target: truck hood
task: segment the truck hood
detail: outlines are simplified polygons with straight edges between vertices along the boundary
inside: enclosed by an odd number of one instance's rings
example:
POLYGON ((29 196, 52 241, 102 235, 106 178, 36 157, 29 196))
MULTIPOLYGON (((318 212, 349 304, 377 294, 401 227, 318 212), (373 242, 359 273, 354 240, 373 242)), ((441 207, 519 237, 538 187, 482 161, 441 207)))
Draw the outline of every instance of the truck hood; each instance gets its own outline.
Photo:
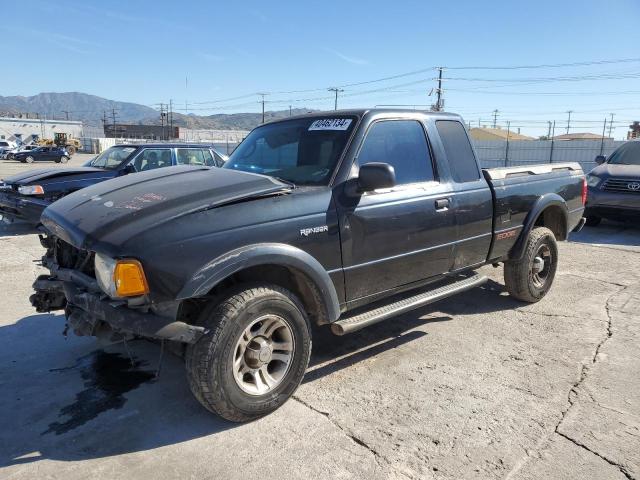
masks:
POLYGON ((87 167, 78 167, 74 168, 54 168, 30 170, 4 179, 4 183, 8 184, 23 185, 38 183, 55 179, 62 179, 59 177, 67 177, 93 173, 104 174, 112 176, 113 172, 99 168, 87 167))
POLYGON ((614 164, 604 163, 594 168, 590 173, 600 177, 611 177, 625 179, 636 179, 640 178, 640 165, 632 165, 614 164))
POLYGON ((115 246, 109 239, 118 238, 120 242, 175 218, 199 211, 264 196, 289 192, 293 188, 271 177, 227 169, 213 168, 195 168, 191 166, 175 166, 124 176, 86 188, 62 198, 45 209, 41 218, 42 224, 51 232, 76 247, 91 250, 97 250, 108 254, 113 253, 115 246))

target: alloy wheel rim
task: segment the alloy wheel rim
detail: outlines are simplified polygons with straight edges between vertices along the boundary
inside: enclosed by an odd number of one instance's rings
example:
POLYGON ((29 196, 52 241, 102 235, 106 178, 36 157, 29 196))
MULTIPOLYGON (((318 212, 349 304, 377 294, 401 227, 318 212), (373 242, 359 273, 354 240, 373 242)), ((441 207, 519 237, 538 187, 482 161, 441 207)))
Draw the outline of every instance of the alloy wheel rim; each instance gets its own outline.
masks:
POLYGON ((255 319, 243 332, 237 341, 233 353, 233 375, 237 385, 244 392, 251 395, 263 395, 277 388, 282 382, 291 367, 295 348, 293 331, 285 319, 277 315, 268 314, 255 319))
POLYGON ((534 286, 538 288, 543 288, 546 284, 553 266, 554 259, 550 247, 545 242, 538 247, 531 265, 530 273, 534 286))

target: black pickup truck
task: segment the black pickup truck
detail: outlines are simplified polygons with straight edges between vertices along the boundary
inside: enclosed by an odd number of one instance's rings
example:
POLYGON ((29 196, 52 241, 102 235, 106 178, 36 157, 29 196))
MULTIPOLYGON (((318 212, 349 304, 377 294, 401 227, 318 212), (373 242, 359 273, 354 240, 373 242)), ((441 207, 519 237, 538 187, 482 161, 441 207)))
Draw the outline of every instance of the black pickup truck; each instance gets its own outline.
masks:
POLYGON ((529 303, 539 301, 550 289, 559 262, 556 240, 565 240, 572 229, 581 227, 587 186, 579 165, 571 163, 512 168, 480 170, 461 117, 451 114, 396 110, 357 110, 308 115, 266 124, 252 131, 221 169, 172 167, 119 178, 71 194, 46 209, 41 220, 49 234, 41 239, 46 251, 42 262, 51 272, 37 279, 31 301, 39 312, 64 309, 68 326, 80 335, 106 336, 115 339, 137 336, 183 344, 187 374, 193 394, 207 409, 233 421, 246 421, 273 411, 290 397, 302 380, 310 356, 312 325, 326 326, 337 335, 346 334, 414 308, 481 285, 487 278, 473 271, 480 265, 504 263, 506 289, 513 297, 529 303))
POLYGON ((175 165, 221 166, 226 158, 214 150, 210 145, 189 143, 149 143, 147 144, 125 144, 111 147, 81 166, 73 168, 56 168, 29 170, 12 176, 0 181, 0 219, 10 222, 17 220, 36 226, 40 224, 40 217, 45 208, 59 198, 91 185, 124 175, 175 165))

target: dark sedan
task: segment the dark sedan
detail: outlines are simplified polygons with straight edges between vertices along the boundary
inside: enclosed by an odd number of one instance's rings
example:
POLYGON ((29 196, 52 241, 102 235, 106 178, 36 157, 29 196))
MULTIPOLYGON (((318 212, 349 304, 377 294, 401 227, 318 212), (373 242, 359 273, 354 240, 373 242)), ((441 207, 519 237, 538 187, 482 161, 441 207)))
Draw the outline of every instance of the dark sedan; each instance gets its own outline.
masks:
POLYGON ((29 151, 18 152, 13 154, 12 158, 23 163, 32 163, 35 161, 53 161, 57 163, 66 163, 71 156, 64 147, 51 147, 45 146, 43 147, 39 147, 29 151))
POLYGON ((175 165, 188 165, 206 167, 222 166, 226 158, 214 150, 210 145, 202 144, 138 144, 136 145, 119 145, 110 148, 80 167, 29 170, 0 181, 0 217, 6 221, 23 220, 35 225, 39 224, 41 214, 46 207, 58 199, 80 189, 123 175, 175 165))
POLYGON ((640 141, 631 141, 624 144, 617 149, 607 158, 603 156, 596 157, 597 166, 587 175, 588 187, 588 196, 585 214, 587 218, 587 225, 594 226, 600 223, 602 218, 607 218, 615 220, 623 220, 640 221, 640 141))

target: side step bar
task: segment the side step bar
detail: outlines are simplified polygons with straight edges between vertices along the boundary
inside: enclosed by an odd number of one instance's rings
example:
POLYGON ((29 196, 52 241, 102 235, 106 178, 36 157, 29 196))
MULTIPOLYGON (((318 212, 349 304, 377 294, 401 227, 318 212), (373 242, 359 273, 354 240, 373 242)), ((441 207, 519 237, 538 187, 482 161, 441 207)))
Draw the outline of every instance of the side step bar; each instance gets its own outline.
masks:
POLYGON ((350 333, 400 314, 479 286, 485 283, 489 279, 483 275, 476 274, 451 284, 443 286, 433 290, 422 292, 418 294, 356 315, 339 320, 331 324, 332 333, 341 336, 350 333))

